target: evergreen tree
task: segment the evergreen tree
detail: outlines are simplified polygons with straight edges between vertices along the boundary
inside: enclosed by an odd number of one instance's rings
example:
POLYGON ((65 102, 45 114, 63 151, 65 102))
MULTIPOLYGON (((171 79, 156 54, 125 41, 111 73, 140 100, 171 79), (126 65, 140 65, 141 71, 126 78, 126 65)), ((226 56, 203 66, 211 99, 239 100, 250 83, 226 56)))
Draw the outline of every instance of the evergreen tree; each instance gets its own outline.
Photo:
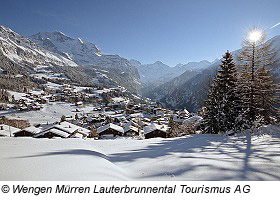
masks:
POLYGON ((205 134, 206 133, 216 133, 223 132, 235 129, 235 125, 236 119, 238 115, 238 106, 237 83, 237 70, 233 61, 231 53, 227 51, 223 57, 222 64, 220 65, 221 69, 218 71, 217 76, 210 88, 208 95, 208 99, 205 102, 205 108, 203 124, 205 134))
POLYGON ((173 117, 170 117, 168 123, 169 129, 168 133, 168 137, 176 137, 180 134, 180 130, 178 126, 174 120, 173 117))
POLYGON ((202 125, 203 129, 203 133, 207 133, 210 134, 215 133, 216 135, 219 131, 219 121, 218 117, 219 113, 218 108, 218 94, 219 96, 216 80, 214 80, 208 92, 208 97, 206 101, 205 102, 205 112, 204 112, 202 125))
POLYGON ((231 53, 227 51, 223 57, 222 64, 220 65, 221 69, 221 70, 218 71, 217 78, 217 85, 219 92, 219 111, 221 118, 219 124, 220 122, 220 131, 226 131, 230 130, 235 129, 236 118, 238 117, 238 111, 239 113, 238 105, 239 101, 237 91, 237 69, 234 62, 233 63, 233 58, 231 53))
POLYGON ((66 121, 66 117, 67 116, 63 115, 62 114, 60 122, 62 122, 66 121))

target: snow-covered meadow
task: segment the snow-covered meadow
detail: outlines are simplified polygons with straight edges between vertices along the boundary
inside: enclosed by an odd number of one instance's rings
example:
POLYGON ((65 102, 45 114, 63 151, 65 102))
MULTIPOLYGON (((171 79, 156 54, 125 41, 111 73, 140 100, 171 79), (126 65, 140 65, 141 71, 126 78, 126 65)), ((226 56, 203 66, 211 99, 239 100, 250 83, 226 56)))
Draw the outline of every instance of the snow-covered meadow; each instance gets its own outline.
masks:
POLYGON ((246 134, 241 134, 230 137, 222 135, 206 135, 199 134, 170 139, 156 138, 145 140, 136 140, 125 138, 102 140, 60 139, 62 138, 50 139, 20 138, 0 138, 0 160, 1 164, 0 171, 0 180, 119 180, 229 180, 280 180, 280 128, 276 126, 259 129, 254 135, 246 134))

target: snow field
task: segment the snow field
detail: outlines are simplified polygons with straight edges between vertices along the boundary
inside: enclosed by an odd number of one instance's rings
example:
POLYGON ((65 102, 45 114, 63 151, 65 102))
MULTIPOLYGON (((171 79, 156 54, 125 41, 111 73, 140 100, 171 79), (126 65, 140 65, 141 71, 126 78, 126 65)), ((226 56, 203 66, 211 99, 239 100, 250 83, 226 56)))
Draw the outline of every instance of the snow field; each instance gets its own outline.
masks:
POLYGON ((0 174, 0 180, 119 180, 220 180, 280 180, 280 127, 275 127, 267 131, 271 134, 258 134, 251 136, 248 134, 241 134, 237 136, 231 137, 219 135, 192 135, 184 137, 170 139, 156 138, 145 140, 136 140, 125 138, 99 140, 63 139, 5 138, 0 138, 0 159, 1 163, 0 174))

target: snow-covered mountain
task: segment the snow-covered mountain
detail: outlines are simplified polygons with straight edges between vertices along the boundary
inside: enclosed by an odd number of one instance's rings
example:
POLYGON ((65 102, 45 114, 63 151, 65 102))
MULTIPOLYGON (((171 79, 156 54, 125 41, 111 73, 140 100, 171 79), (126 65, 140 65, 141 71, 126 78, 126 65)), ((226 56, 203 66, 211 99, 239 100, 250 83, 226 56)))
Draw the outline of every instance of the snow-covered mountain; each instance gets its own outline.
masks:
MULTIPOLYGON (((176 76, 172 71, 170 67, 167 65, 159 61, 156 62, 152 64, 140 64, 142 63, 138 62, 138 65, 134 66, 138 69, 140 76, 141 82, 145 85, 159 84, 163 83, 166 79, 170 79, 169 80, 176 76)), ((135 62, 131 64, 135 64, 137 62, 133 61, 135 62)))
POLYGON ((181 63, 176 65, 174 68, 174 70, 182 72, 186 72, 184 71, 188 70, 201 71, 207 67, 212 63, 206 60, 203 60, 199 62, 190 62, 186 64, 181 64, 181 63))
POLYGON ((138 69, 143 87, 142 89, 144 94, 146 93, 150 93, 155 88, 165 84, 166 83, 170 81, 174 78, 178 76, 179 76, 187 71, 191 78, 192 74, 196 74, 211 64, 211 63, 205 60, 198 62, 192 62, 185 64, 179 64, 174 67, 171 67, 165 64, 160 61, 156 61, 155 63, 151 64, 141 64, 139 61, 135 60, 130 60, 130 63, 138 69))
POLYGON ((101 54, 101 52, 96 46, 96 45, 78 38, 76 39, 72 38, 61 32, 41 32, 31 36, 29 38, 37 44, 46 49, 52 52, 54 52, 80 65, 87 66, 91 66, 95 68, 103 69, 109 72, 109 76, 118 83, 123 86, 135 92, 137 92, 140 85, 140 77, 137 68, 131 65, 131 64, 128 60, 117 55, 109 55, 101 54))
POLYGON ((31 65, 37 65, 60 66, 77 66, 77 64, 71 60, 64 57, 56 53, 46 50, 33 42, 29 39, 18 34, 10 29, 0 25, 0 57, 3 59, 7 58, 15 63, 22 65, 28 64, 31 65))
POLYGON ((102 56, 101 55, 101 53, 99 49, 93 44, 89 42, 85 41, 83 41, 79 38, 75 39, 68 36, 61 32, 56 31, 54 32, 40 32, 36 34, 29 37, 30 39, 39 45, 50 51, 57 53, 68 59, 73 61, 80 65, 87 65, 92 64, 96 62, 96 57, 102 56))
POLYGON ((67 74, 79 82, 80 82, 79 77, 89 84, 99 82, 103 82, 99 76, 101 72, 103 79, 106 79, 105 83, 109 83, 115 82, 116 85, 122 86, 133 92, 138 92, 140 85, 140 77, 137 68, 131 65, 128 60, 117 55, 105 55, 101 54, 99 49, 93 44, 82 40, 80 38, 74 39, 60 32, 44 33, 38 33, 28 38, 20 35, 12 30, 3 26, 0 26, 0 68, 3 70, 9 71, 9 73, 16 73, 25 74, 36 73, 37 67, 45 66, 54 73, 60 73, 67 74), (93 79, 92 83, 87 81, 93 79), (89 76, 85 79, 85 75, 89 76), (73 69, 74 66, 77 69, 73 69), (83 76, 80 76, 82 72, 83 76))
POLYGON ((186 70, 184 73, 165 83, 151 90, 146 90, 143 95, 152 99, 161 101, 165 96, 171 94, 174 90, 174 89, 179 87, 187 81, 197 75, 200 72, 193 70, 186 70))

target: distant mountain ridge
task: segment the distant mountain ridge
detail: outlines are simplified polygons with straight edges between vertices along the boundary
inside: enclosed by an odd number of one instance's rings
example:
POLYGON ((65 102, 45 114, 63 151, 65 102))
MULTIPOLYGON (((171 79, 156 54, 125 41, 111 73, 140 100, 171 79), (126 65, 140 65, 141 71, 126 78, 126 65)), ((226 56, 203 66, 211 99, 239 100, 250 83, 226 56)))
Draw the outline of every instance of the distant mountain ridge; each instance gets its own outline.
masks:
POLYGON ((192 62, 185 64, 179 64, 174 67, 171 67, 165 64, 160 61, 156 61, 155 63, 151 64, 143 64, 140 62, 136 60, 130 60, 131 65, 132 65, 138 69, 140 76, 140 77, 142 84, 142 93, 145 95, 150 92, 155 88, 160 86, 170 81, 174 78, 177 77, 186 72, 190 75, 190 77, 204 69, 211 64, 210 62, 205 60, 198 62, 192 62))
MULTIPOLYGON (((209 84, 219 69, 221 62, 218 58, 207 67, 196 75, 190 78, 188 72, 184 73, 178 77, 175 78, 167 83, 162 85, 158 87, 146 94, 146 96, 157 100, 163 104, 167 107, 180 109, 181 108, 186 108, 190 111, 194 112, 198 110, 202 106, 207 94, 209 84)), ((274 47, 277 53, 278 62, 272 70, 278 82, 280 82, 280 62, 280 36, 276 36, 267 42, 273 42, 274 47)), ((241 49, 232 52, 235 61, 237 64, 237 55, 241 49)))

